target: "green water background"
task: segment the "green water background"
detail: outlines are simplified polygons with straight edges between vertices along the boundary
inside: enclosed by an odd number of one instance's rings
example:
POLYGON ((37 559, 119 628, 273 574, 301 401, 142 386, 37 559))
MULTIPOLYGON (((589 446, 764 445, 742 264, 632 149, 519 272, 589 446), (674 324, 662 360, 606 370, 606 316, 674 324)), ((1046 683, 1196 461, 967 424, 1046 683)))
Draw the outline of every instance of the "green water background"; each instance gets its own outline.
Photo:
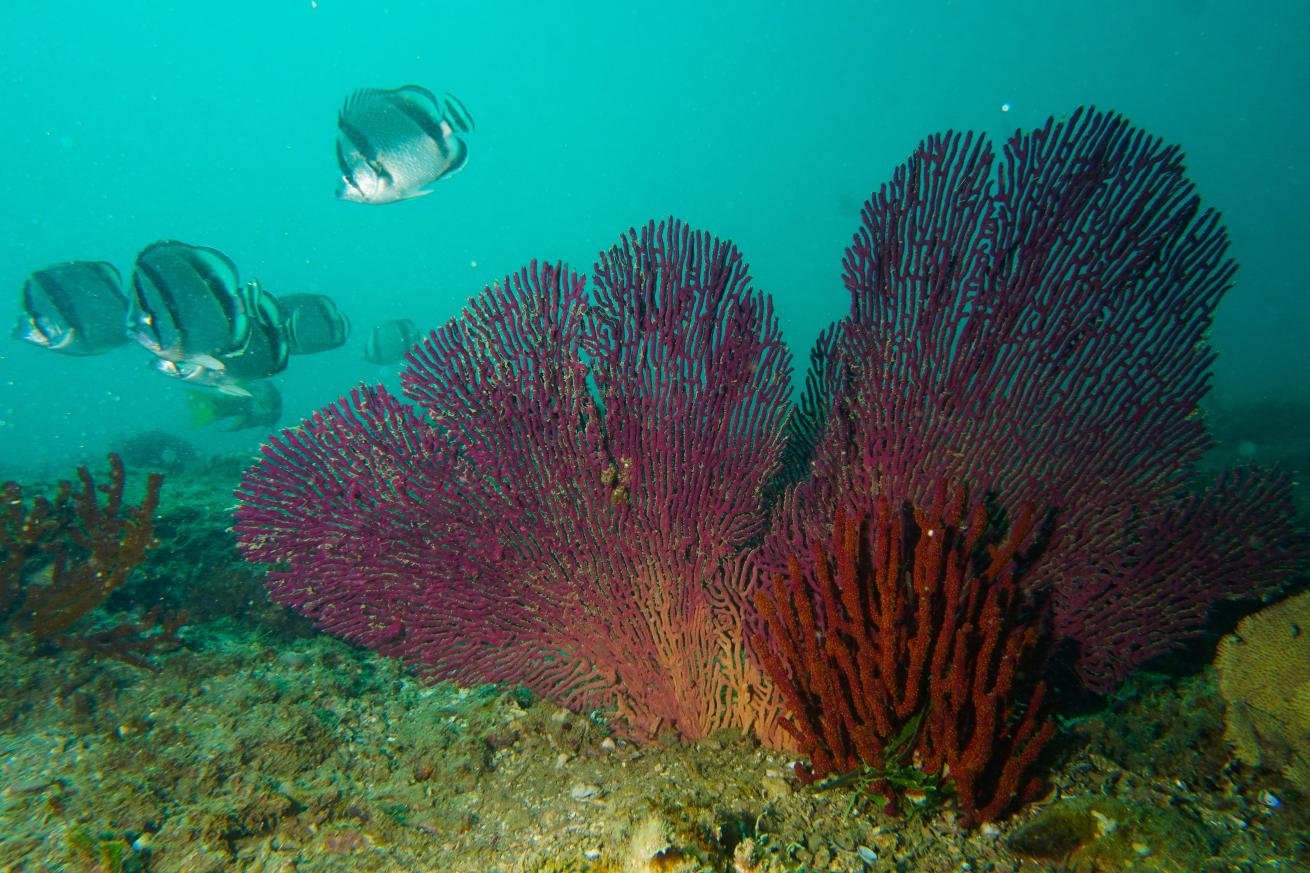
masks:
MULTIPOLYGON (((354 336, 341 351, 293 359, 282 386, 288 425, 361 381, 394 381, 394 370, 364 363, 362 345, 376 321, 405 315, 430 328, 450 318, 482 285, 536 258, 563 259, 583 270, 628 227, 673 214, 741 245, 758 286, 772 294, 799 364, 818 330, 845 311, 839 259, 857 224, 859 205, 930 131, 968 128, 1001 137, 1087 103, 1114 109, 1183 148, 1205 201, 1223 210, 1242 269, 1216 325, 1217 391, 1227 401, 1263 398, 1310 400, 1310 299, 1305 266, 1310 237, 1310 4, 1303 2, 1073 2, 440 4, 415 0, 237 0, 221 3, 6 0, 0 22, 0 125, 5 201, 0 213, 0 290, 13 301, 30 270, 69 259, 110 259, 127 275, 137 250, 162 237, 219 247, 276 293, 315 291, 333 296, 354 322, 354 336), (337 202, 334 145, 336 109, 354 88, 409 83, 458 94, 477 120, 468 169, 418 201, 375 207, 337 202)), ((183 387, 145 369, 149 355, 134 346, 97 358, 69 359, 7 338, 0 340, 0 476, 66 472, 123 436, 153 426, 178 431, 207 449, 254 449, 266 434, 192 431, 183 387)))

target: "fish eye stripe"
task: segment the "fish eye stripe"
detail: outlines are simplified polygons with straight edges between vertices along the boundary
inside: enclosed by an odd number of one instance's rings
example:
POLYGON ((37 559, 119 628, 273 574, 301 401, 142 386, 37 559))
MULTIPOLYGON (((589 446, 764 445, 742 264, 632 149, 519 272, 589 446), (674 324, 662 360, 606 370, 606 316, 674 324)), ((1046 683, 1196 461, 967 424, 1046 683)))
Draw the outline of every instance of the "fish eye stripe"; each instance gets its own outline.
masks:
POLYGON ((177 310, 172 304, 170 296, 164 293, 165 284, 163 278, 155 266, 139 258, 133 277, 133 283, 136 294, 135 306, 141 311, 146 313, 151 318, 147 323, 149 330, 157 344, 163 346, 164 339, 161 330, 161 322, 146 289, 142 287, 142 277, 152 286, 158 305, 163 307, 168 321, 174 332, 181 334, 177 310))
POLYGON ((394 181, 392 175, 380 161, 367 161, 368 165, 378 179, 382 180, 390 184, 394 181))
POLYGON ((31 279, 35 280, 48 299, 60 318, 71 326, 76 327, 71 300, 68 292, 63 285, 50 270, 42 270, 32 275, 31 279))
POLYGON ((350 187, 361 194, 364 194, 361 188, 354 178, 355 171, 347 162, 341 142, 340 137, 337 137, 336 149, 338 164, 344 182, 350 187))
POLYGON ((376 150, 363 133, 343 116, 338 118, 338 126, 340 131, 363 158, 371 163, 377 162, 379 156, 376 150))
POLYGON ((50 331, 46 330, 41 323, 49 323, 50 319, 41 313, 31 290, 34 280, 34 276, 24 283, 23 294, 23 308, 28 322, 36 333, 48 342, 52 339, 53 324, 50 331))

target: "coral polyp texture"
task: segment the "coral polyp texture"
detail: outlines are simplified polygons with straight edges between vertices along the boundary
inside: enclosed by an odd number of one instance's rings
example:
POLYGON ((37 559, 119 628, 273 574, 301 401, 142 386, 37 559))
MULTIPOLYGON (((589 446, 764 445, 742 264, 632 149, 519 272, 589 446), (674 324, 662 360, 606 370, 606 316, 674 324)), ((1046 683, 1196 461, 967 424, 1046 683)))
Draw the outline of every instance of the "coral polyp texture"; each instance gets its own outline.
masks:
POLYGON ((1208 388, 1213 352, 1206 341, 1214 311, 1236 272, 1218 214, 1203 207, 1184 171, 1182 153, 1113 114, 1081 109, 1066 120, 1012 136, 999 159, 986 137, 951 132, 929 137, 868 202, 843 266, 851 310, 817 345, 797 432, 814 444, 809 471, 786 495, 758 563, 768 574, 785 574, 789 558, 824 540, 836 506, 856 514, 873 495, 915 504, 925 501, 938 479, 967 483, 973 493, 991 493, 1005 514, 1027 504, 1054 510, 1050 542, 1025 578, 1030 589, 1049 592, 1053 631, 1073 648, 1077 671, 1088 688, 1107 692, 1132 670, 1202 632, 1213 603, 1271 596, 1306 557, 1305 537, 1295 528, 1288 477, 1244 468, 1210 483, 1199 482, 1193 466, 1211 444, 1198 405, 1208 388))
POLYGON ((246 557, 271 565, 269 591, 331 632, 413 664, 425 676, 463 681, 521 683, 578 711, 604 710, 617 717, 616 728, 642 739, 670 728, 692 739, 729 726, 777 738, 780 699, 743 648, 749 566, 742 550, 763 534, 767 518, 761 494, 780 463, 789 402, 790 361, 769 299, 753 289, 736 247, 672 221, 634 231, 598 259, 591 285, 562 265, 535 264, 487 289, 411 354, 402 378, 405 393, 422 411, 379 388, 362 388, 270 441, 240 487, 236 530, 246 557))

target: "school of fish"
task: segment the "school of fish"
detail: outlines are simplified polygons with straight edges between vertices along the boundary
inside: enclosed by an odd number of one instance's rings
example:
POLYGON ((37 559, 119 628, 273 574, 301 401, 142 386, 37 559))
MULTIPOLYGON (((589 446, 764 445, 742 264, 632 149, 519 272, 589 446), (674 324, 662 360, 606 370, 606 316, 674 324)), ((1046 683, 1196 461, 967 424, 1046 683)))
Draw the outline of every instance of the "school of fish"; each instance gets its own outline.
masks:
MULTIPOLYGON (((243 282, 232 258, 216 248, 163 239, 140 250, 127 283, 108 261, 69 261, 34 270, 23 283, 14 337, 60 354, 82 356, 103 355, 133 341, 151 354, 148 367, 180 382, 189 389, 194 424, 238 429, 275 426, 281 414, 282 398, 271 378, 287 369, 291 356, 320 353, 344 346, 350 334, 350 322, 328 295, 313 293, 274 295, 254 279, 243 282)), ((447 93, 441 100, 424 87, 410 84, 395 89, 363 88, 349 95, 338 115, 336 153, 341 179, 336 194, 340 200, 377 205, 430 195, 430 185, 465 168, 469 151, 462 137, 474 131, 472 116, 458 99, 447 93)), ((376 324, 365 343, 362 356, 372 364, 389 365, 401 360, 421 336, 412 319, 396 318, 376 324)))

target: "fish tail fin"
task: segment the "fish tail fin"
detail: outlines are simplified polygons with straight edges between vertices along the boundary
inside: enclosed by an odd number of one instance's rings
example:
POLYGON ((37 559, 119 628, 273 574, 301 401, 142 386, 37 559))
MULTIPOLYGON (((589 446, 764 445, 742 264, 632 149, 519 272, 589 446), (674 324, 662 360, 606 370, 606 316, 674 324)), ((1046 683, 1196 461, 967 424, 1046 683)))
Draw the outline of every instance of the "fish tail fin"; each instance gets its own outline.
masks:
POLYGON ((457 138, 452 138, 451 143, 451 152, 449 156, 449 165, 443 176, 448 176, 460 172, 466 166, 468 159, 468 149, 464 142, 457 138))
POLYGON ((448 92, 443 99, 443 120, 449 123, 454 131, 462 133, 472 133, 475 128, 473 118, 462 102, 448 92))

